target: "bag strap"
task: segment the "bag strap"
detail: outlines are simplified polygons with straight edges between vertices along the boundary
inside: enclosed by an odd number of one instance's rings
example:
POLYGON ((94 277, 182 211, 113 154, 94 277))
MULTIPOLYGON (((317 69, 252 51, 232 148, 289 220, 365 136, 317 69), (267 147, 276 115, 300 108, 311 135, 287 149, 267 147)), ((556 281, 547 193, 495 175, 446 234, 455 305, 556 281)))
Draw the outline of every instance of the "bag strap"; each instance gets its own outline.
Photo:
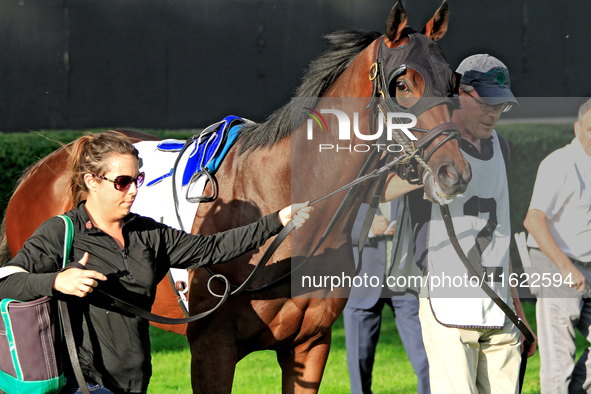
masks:
MULTIPOLYGON (((59 311, 67 347, 73 371, 81 391, 84 394, 90 394, 85 381, 81 368, 73 335, 73 332, 70 319, 67 302, 59 299, 59 311)), ((63 254, 62 268, 66 267, 69 257, 71 251, 74 231, 72 222, 70 218, 64 215, 58 215, 65 222, 65 230, 63 254)))
POLYGON ((63 254, 62 269, 66 267, 67 261, 68 261, 72 246, 74 232, 73 228, 73 224, 71 220, 68 216, 64 215, 57 215, 65 222, 65 233, 63 250, 63 254))

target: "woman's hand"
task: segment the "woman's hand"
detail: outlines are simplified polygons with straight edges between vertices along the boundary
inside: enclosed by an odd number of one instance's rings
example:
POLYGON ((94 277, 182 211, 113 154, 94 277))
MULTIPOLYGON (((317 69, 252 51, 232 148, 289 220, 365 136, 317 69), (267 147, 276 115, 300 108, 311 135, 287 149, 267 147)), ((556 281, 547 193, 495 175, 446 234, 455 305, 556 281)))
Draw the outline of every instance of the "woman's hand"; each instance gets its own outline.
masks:
POLYGON ((309 201, 298 204, 294 204, 283 209, 278 213, 279 219, 281 223, 285 226, 291 219, 295 227, 298 228, 310 217, 309 213, 313 210, 313 207, 309 206, 309 201))
MULTIPOLYGON (((98 284, 97 280, 103 281, 108 280, 106 276, 96 271, 90 270, 86 270, 75 268, 71 268, 59 273, 56 277, 53 287, 56 290, 64 294, 73 295, 80 297, 84 297, 89 293, 91 293, 98 284)), ((86 265, 88 259, 88 255, 87 251, 79 262, 82 265, 86 265)))

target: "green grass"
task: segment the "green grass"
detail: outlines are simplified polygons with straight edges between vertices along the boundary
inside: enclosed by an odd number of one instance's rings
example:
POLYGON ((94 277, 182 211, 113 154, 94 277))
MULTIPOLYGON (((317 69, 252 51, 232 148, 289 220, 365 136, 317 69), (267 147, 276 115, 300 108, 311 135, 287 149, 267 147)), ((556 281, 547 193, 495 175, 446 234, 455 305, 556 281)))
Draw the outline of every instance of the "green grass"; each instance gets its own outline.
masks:
MULTIPOLYGON (((385 307, 383 325, 377 351, 373 375, 373 390, 374 394, 397 393, 416 393, 416 378, 396 330, 396 326, 390 310, 385 307)), ((176 334, 169 333, 151 327, 153 366, 154 372, 148 392, 153 394, 180 393, 190 392, 190 353, 185 338, 176 334)), ((261 351, 249 355, 238 364, 232 392, 238 394, 244 393, 273 394, 280 392, 281 382, 281 372, 276 360, 275 353, 271 351, 261 351)), ((327 365, 319 393, 350 393, 349 380, 346 362, 345 335, 341 316, 333 327, 333 341, 327 365)), ((537 353, 528 361, 523 394, 533 394, 540 393, 539 380, 540 359, 537 353)), ((524 302, 523 306, 529 323, 533 330, 536 331, 535 308, 534 303, 524 302)), ((589 344, 577 331, 576 342, 579 356, 589 344)), ((212 353, 203 357, 216 357, 212 353)))

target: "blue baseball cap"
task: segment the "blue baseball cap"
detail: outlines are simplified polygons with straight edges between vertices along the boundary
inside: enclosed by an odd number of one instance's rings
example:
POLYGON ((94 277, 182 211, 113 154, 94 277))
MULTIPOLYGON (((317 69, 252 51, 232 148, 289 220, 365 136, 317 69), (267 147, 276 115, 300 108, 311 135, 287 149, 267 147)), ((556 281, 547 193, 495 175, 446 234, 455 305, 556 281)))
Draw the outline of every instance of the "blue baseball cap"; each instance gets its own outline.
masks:
POLYGON ((508 102, 518 104, 518 103, 510 89, 510 79, 508 69, 501 61, 494 57, 487 54, 477 54, 464 59, 457 68, 456 72, 462 74, 461 83, 473 87, 485 103, 492 105, 508 102))

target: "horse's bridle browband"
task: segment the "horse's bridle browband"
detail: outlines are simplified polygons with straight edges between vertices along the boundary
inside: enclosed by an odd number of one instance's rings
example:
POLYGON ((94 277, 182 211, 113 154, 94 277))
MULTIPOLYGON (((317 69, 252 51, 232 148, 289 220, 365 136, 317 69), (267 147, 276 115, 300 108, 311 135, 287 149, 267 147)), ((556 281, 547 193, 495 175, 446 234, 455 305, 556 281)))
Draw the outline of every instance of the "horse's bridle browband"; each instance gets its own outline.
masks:
MULTIPOLYGON (((422 34, 408 30, 410 42, 403 47, 394 49, 401 52, 392 58, 398 57, 406 51, 411 51, 404 64, 400 64, 394 59, 388 58, 385 62, 382 54, 383 50, 393 51, 384 44, 384 35, 379 39, 375 46, 374 53, 375 62, 371 66, 369 72, 369 78, 372 83, 372 96, 367 107, 370 111, 370 132, 375 135, 375 123, 378 118, 378 111, 383 113, 385 122, 387 113, 408 113, 418 117, 425 111, 438 105, 452 105, 450 98, 455 90, 452 71, 446 63, 433 63, 424 61, 421 56, 416 56, 417 50, 427 46, 436 45, 422 34), (390 83, 411 68, 420 73, 425 82, 425 89, 418 101, 410 108, 403 107, 391 97, 388 88, 390 83), (443 88, 438 84, 433 83, 431 75, 427 70, 428 67, 441 69, 438 75, 449 74, 452 83, 447 88, 443 88)), ((429 130, 416 127, 408 127, 411 132, 425 133, 415 142, 400 130, 393 130, 393 138, 402 148, 407 157, 397 168, 398 175, 412 184, 423 184, 422 170, 426 170, 435 178, 434 174, 428 163, 433 153, 445 143, 452 139, 460 140, 460 131, 452 122, 445 122, 429 130), (447 135, 429 153, 425 158, 423 150, 441 135, 447 135)), ((398 123, 403 123, 400 119, 396 119, 398 123)))

